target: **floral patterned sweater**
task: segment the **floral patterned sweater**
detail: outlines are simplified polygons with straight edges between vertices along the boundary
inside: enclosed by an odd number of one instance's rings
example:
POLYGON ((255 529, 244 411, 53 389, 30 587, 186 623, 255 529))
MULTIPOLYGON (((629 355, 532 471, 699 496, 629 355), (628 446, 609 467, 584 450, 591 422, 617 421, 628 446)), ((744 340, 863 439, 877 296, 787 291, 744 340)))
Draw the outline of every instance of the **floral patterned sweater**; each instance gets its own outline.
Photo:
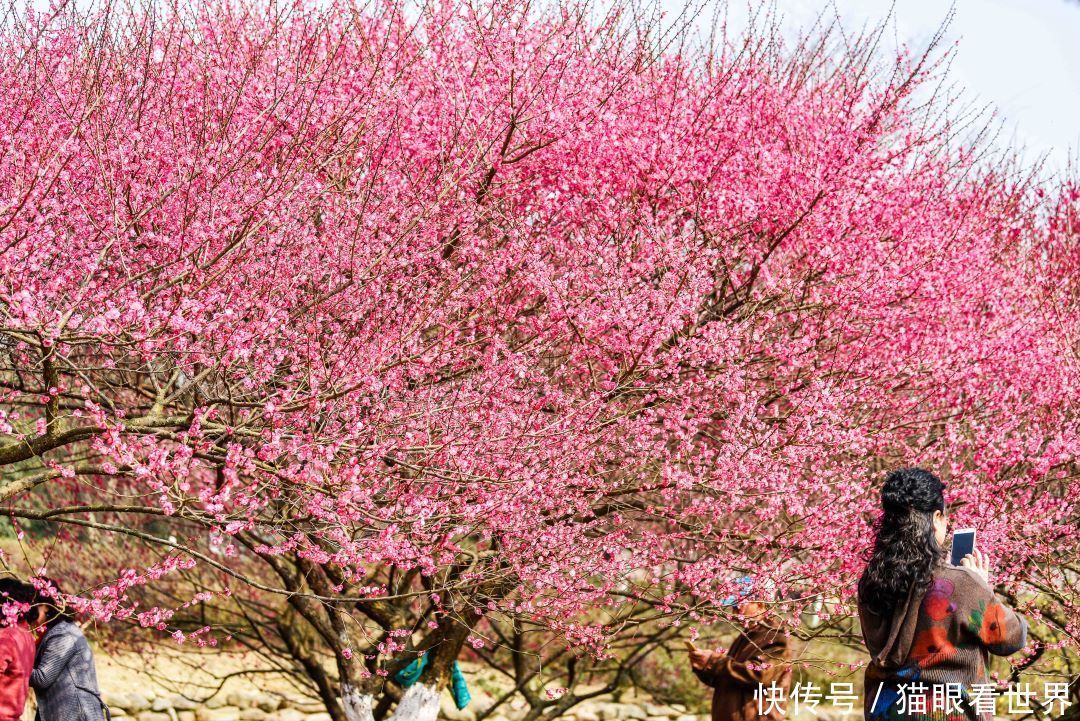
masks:
POLYGON ((889 618, 883 618, 860 605, 859 613, 864 639, 872 658, 865 672, 864 718, 873 721, 888 721, 892 719, 934 719, 938 721, 972 719, 987 721, 993 717, 986 710, 978 714, 972 704, 973 685, 990 683, 987 673, 989 654, 1007 656, 1020 650, 1026 645, 1027 621, 997 599, 991 587, 976 572, 945 562, 936 569, 931 587, 918 598, 913 590, 889 618))

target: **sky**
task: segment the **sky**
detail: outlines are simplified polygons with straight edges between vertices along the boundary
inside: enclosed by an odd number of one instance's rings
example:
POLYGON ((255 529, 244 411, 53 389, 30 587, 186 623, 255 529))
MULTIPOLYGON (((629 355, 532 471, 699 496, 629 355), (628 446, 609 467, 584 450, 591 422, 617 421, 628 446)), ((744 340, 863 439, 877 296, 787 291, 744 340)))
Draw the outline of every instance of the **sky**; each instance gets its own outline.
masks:
MULTIPOLYGON (((1048 173, 1061 172, 1080 158, 1080 0, 862 0, 773 0, 785 35, 812 25, 821 12, 838 17, 843 27, 855 30, 887 19, 897 41, 921 49, 953 11, 945 41, 958 41, 949 77, 965 88, 966 99, 996 111, 1002 124, 998 142, 1023 147, 1024 158, 1032 163, 1044 157, 1048 173)), ((729 30, 736 30, 747 23, 751 12, 745 0, 730 0, 727 6, 729 30)), ((666 9, 677 10, 685 0, 662 0, 666 9)))

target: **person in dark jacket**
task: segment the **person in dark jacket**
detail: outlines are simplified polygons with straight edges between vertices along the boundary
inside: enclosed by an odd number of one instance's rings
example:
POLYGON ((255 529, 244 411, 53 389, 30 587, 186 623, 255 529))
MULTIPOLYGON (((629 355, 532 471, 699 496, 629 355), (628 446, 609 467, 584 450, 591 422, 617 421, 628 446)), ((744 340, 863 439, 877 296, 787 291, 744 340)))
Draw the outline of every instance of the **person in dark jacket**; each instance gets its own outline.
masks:
POLYGON ((74 621, 74 612, 62 601, 62 593, 53 581, 47 582, 54 590, 47 600, 43 597, 39 599, 44 608, 44 623, 46 628, 38 647, 34 667, 30 677, 30 685, 36 690, 38 705, 38 721, 103 721, 107 715, 107 709, 101 699, 92 651, 81 629, 74 621))
POLYGON ((870 721, 901 719, 932 721, 991 721, 992 714, 975 702, 975 688, 988 684, 989 655, 1008 656, 1026 646, 1027 621, 995 596, 988 559, 977 548, 956 567, 945 558, 947 522, 943 483, 936 475, 922 468, 904 468, 889 474, 881 493, 882 511, 870 557, 858 585, 858 609, 864 641, 872 658, 865 671, 864 718, 870 721))
MULTIPOLYGON (((764 603, 751 600, 745 596, 726 602, 737 606, 737 612, 749 620, 726 653, 721 651, 700 649, 690 643, 689 650, 691 668, 701 681, 714 689, 711 708, 711 721, 780 721, 784 719, 792 679, 791 648, 787 638, 782 631, 765 620, 767 608, 764 603)), ((739 580, 749 588, 752 581, 748 576, 739 580)))

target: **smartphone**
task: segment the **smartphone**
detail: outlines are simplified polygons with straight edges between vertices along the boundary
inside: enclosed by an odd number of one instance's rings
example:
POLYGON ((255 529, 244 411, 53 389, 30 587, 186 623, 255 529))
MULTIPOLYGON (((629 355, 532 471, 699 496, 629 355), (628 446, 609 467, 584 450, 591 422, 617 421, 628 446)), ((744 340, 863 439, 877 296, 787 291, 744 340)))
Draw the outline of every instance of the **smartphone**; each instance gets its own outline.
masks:
POLYGON ((957 530, 953 533, 951 561, 952 565, 958 566, 961 565, 961 560, 967 555, 973 553, 975 547, 976 529, 971 528, 957 530))

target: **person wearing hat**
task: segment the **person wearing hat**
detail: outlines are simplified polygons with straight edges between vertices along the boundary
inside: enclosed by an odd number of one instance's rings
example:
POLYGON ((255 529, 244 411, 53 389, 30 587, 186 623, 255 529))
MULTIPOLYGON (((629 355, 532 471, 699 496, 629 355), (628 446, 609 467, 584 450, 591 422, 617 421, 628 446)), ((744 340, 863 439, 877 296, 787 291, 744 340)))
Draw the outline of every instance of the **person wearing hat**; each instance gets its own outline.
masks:
POLYGON ((742 587, 738 595, 724 600, 722 606, 736 606, 736 611, 748 621, 727 651, 700 649, 691 642, 687 642, 691 668, 701 681, 714 689, 711 707, 711 721, 749 721, 759 719, 778 721, 784 720, 792 676, 789 641, 781 630, 767 622, 767 604, 750 599, 753 578, 745 576, 738 579, 742 587), (774 685, 779 691, 770 691, 774 685))

